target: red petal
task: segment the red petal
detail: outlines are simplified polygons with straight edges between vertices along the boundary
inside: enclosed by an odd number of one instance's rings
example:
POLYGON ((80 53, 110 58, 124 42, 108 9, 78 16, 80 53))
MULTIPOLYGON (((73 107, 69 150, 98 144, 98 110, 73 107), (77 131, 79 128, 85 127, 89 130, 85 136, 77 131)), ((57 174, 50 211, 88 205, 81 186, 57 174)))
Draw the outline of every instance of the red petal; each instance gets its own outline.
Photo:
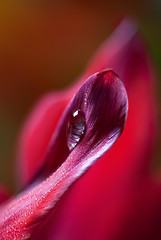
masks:
POLYGON ((37 239, 55 239, 86 240, 91 239, 95 240, 106 239, 133 239, 133 235, 137 239, 161 239, 161 231, 158 227, 158 220, 160 220, 161 206, 160 186, 153 182, 149 175, 149 163, 152 159, 153 152, 156 139, 156 98, 153 83, 155 77, 152 67, 148 60, 143 43, 134 29, 132 25, 129 33, 130 24, 127 30, 121 27, 111 38, 96 55, 95 61, 91 63, 89 72, 93 71, 97 65, 103 67, 107 64, 115 69, 121 76, 126 85, 129 98, 129 111, 127 125, 123 134, 111 150, 96 163, 90 171, 75 184, 70 194, 66 200, 58 210, 56 215, 49 219, 42 229, 37 231, 37 239), (132 231, 128 231, 126 223, 129 221, 128 228, 132 231))
MULTIPOLYGON (((106 71, 94 74, 86 81, 78 91, 64 112, 56 132, 52 139, 51 145, 45 163, 47 163, 56 156, 59 157, 59 148, 61 143, 62 150, 66 155, 66 159, 56 172, 39 184, 29 188, 7 204, 3 205, 0 210, 0 236, 4 239, 24 239, 29 238, 32 231, 41 221, 42 217, 48 213, 71 184, 86 171, 99 158, 111 147, 121 134, 125 125, 128 107, 128 103, 126 91, 118 76, 111 71, 106 71), (83 111, 85 115, 86 127, 86 131, 83 138, 75 147, 71 152, 66 150, 67 146, 66 128, 71 115, 78 109, 83 111), (64 143, 62 142, 62 138, 64 139, 64 143)), ((47 169, 47 175, 53 169, 44 167, 41 171, 43 177, 46 177, 46 172, 42 171, 47 169)))
POLYGON ((18 167, 17 171, 18 175, 21 180, 21 185, 26 185, 32 178, 43 162, 50 139, 55 130, 60 117, 66 106, 68 102, 68 97, 67 100, 65 94, 61 93, 55 94, 49 94, 44 97, 37 105, 34 110, 31 114, 26 123, 23 129, 19 142, 18 163, 18 167))

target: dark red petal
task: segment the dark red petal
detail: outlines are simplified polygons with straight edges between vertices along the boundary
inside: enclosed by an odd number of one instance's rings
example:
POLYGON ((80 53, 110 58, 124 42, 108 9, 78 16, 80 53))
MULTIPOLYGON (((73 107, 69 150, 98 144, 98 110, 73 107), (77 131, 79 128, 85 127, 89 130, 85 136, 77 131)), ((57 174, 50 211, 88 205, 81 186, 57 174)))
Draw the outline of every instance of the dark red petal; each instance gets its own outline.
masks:
MULTIPOLYGON (((89 80, 84 83, 77 93, 72 101, 67 108, 63 115, 54 135, 52 137, 49 147, 48 152, 42 165, 40 169, 33 180, 37 180, 39 178, 45 177, 52 173, 55 169, 56 163, 57 161, 57 166, 63 163, 70 153, 70 149, 68 147, 68 141, 69 137, 67 134, 67 126, 69 122, 71 117, 75 111, 80 110, 85 114, 86 127, 86 131, 83 139, 79 144, 75 153, 81 157, 82 151, 84 157, 90 152, 94 151, 96 144, 104 145, 106 140, 106 144, 112 145, 114 140, 118 138, 122 132, 125 124, 127 111, 127 97, 126 92, 123 85, 117 76, 111 71, 105 71, 100 73, 91 76, 89 80), (109 139, 107 143, 107 138, 109 139)), ((106 148, 107 151, 107 145, 106 148)))
POLYGON ((0 210, 0 232, 2 239, 25 239, 30 237, 30 234, 34 227, 40 223, 41 217, 47 214, 49 210, 53 207, 62 195, 73 182, 84 173, 99 158, 111 147, 121 134, 124 128, 126 120, 128 107, 128 103, 126 91, 120 79, 112 70, 108 71, 105 71, 92 75, 82 86, 71 101, 65 111, 54 136, 51 143, 45 163, 49 164, 50 168, 45 167, 41 169, 41 173, 44 177, 52 171, 50 164, 50 161, 56 157, 59 157, 60 145, 67 158, 59 168, 48 178, 39 184, 29 188, 7 204, 2 206, 0 210), (86 124, 86 130, 84 136, 71 152, 67 147, 67 138, 68 136, 66 130, 72 114, 78 109, 84 112, 86 124))

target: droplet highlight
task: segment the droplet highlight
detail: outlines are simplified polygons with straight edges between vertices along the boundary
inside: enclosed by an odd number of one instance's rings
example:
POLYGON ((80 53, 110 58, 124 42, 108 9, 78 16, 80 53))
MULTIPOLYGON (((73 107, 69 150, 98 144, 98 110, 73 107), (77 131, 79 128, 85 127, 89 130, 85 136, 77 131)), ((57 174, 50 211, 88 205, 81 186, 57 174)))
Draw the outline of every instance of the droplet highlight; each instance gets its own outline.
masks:
POLYGON ((82 139, 84 136, 86 129, 86 124, 85 115, 83 111, 79 109, 75 111, 74 111, 67 124, 67 145, 70 151, 72 151, 76 146, 82 139))

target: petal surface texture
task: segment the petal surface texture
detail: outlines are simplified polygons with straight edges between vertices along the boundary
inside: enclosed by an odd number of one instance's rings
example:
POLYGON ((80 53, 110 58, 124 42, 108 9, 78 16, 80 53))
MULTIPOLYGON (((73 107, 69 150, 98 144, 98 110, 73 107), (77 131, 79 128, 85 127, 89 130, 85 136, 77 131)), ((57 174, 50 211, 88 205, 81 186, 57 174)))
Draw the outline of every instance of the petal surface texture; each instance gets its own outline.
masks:
MULTIPOLYGON (((154 180, 151 175, 149 166, 154 152, 154 148, 157 138, 157 120, 156 116, 157 110, 155 86, 155 76, 153 68, 148 56, 143 42, 138 33, 134 24, 125 20, 98 51, 91 61, 84 74, 86 76, 96 70, 101 70, 105 68, 112 68, 120 76, 124 83, 127 90, 129 101, 129 110, 127 122, 125 129, 122 135, 112 148, 75 184, 66 198, 58 207, 56 213, 50 215, 49 218, 35 234, 34 239, 76 240, 87 240, 91 239, 95 240, 136 239, 161 239, 161 231, 158 225, 161 221, 161 196, 160 191, 161 185, 154 180)), ((78 84, 84 79, 84 75, 78 84)))
POLYGON ((55 133, 53 136, 47 152, 45 163, 45 167, 40 168, 40 174, 43 179, 40 183, 36 182, 8 203, 1 206, 0 213, 0 233, 1 239, 25 239, 30 238, 32 231, 40 225, 41 225, 42 219, 47 215, 70 185, 84 173, 102 156, 109 150, 122 133, 126 122, 128 107, 128 101, 126 91, 123 84, 117 75, 111 70, 108 70, 96 73, 89 77, 79 89, 65 110, 60 120, 55 133), (58 153, 61 151, 64 153, 61 160, 62 164, 53 174, 52 167, 52 161, 50 161, 62 156, 58 153), (72 138, 72 144, 74 141, 74 147, 70 148, 70 144, 68 144, 69 133, 72 138), (84 113, 77 118, 77 111, 84 113), (78 130, 82 129, 82 124, 85 125, 85 130, 83 127, 83 132, 78 130), (77 142, 81 132, 83 135, 77 142))

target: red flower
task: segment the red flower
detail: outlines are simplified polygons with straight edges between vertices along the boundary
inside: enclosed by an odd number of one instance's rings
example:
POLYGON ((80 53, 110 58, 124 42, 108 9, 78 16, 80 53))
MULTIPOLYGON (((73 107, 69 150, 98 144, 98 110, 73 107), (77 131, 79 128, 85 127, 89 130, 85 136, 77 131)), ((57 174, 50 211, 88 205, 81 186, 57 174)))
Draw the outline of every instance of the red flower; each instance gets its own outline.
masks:
POLYGON ((154 85, 155 77, 142 42, 137 32, 135 25, 129 21, 124 21, 98 51, 88 66, 86 71, 75 86, 62 92, 51 94, 42 99, 28 119, 21 136, 19 149, 18 164, 18 171, 24 190, 21 194, 2 205, 0 211, 0 225, 1 239, 59 239, 63 240, 80 239, 159 239, 161 232, 159 225, 161 214, 161 185, 157 183, 151 175, 149 165, 151 159, 156 138, 156 107, 154 85), (127 97, 125 89, 119 78, 114 72, 120 76, 127 90, 129 101, 129 110, 126 128, 122 135, 113 147, 109 149, 122 133, 125 124, 127 112, 127 97), (69 186, 89 168, 100 156, 101 159, 59 199, 69 186), (104 70, 108 68, 113 70, 104 70))

